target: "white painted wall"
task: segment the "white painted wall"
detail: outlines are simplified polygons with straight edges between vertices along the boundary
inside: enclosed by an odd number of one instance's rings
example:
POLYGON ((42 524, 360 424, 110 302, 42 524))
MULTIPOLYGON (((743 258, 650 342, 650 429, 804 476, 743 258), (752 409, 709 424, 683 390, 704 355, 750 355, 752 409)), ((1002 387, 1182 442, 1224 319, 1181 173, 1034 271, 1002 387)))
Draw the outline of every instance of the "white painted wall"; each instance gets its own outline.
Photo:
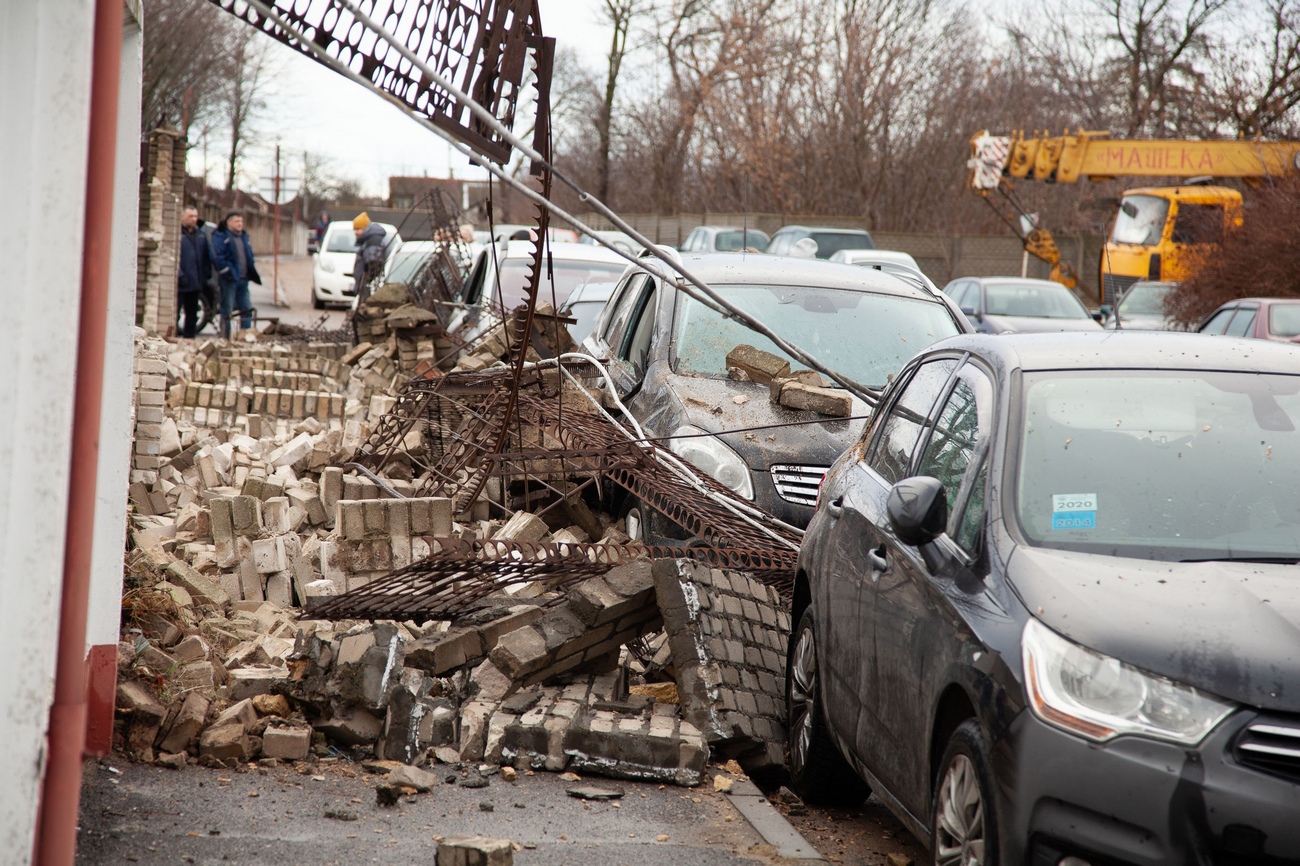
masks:
POLYGON ((124 27, 118 114, 110 288, 105 358, 91 581, 87 629, 87 646, 116 645, 119 631, 132 433, 131 416, 133 352, 138 229, 142 44, 138 2, 128 2, 124 27))
POLYGON ((5 239, 7 268, 0 292, 6 314, 0 320, 0 456, 0 608, 6 615, 0 634, 0 774, 0 863, 30 862, 54 672, 68 492, 70 442, 88 140, 93 8, 91 0, 43 0, 35 3, 0 2, 0 140, 0 165, 5 166, 6 207, 0 210, 0 237, 5 239))

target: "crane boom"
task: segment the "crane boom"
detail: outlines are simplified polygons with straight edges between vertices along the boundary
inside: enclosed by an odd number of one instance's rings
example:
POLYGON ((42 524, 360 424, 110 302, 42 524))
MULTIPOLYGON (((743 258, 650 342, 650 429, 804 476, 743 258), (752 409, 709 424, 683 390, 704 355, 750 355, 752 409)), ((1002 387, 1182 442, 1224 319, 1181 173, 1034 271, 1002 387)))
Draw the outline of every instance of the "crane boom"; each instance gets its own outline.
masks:
MULTIPOLYGON (((1111 139, 1108 132, 1078 130, 1054 138, 1040 132, 1029 138, 1022 132, 997 137, 985 131, 972 137, 969 184, 1020 237, 1028 253, 1052 265, 1052 278, 1074 289, 1078 276, 1061 261, 1057 246, 1046 228, 1027 229, 1017 217, 1027 215, 1015 195, 1014 184, 1018 179, 1073 184, 1084 178, 1098 182, 1124 176, 1187 178, 1195 176, 1244 179, 1249 183, 1300 173, 1300 142, 1111 139)), ((1218 206, 1222 228, 1240 224, 1241 196, 1235 190, 1207 187, 1195 195, 1176 189, 1157 188, 1127 192, 1166 199, 1170 202, 1160 214, 1162 226, 1151 226, 1156 234, 1136 242, 1115 236, 1108 243, 1099 269, 1101 298, 1104 302, 1138 278, 1180 280, 1194 257, 1187 255, 1191 246, 1212 241, 1213 232, 1201 239, 1192 239, 1175 225, 1180 199, 1186 201, 1181 208, 1191 215, 1194 207, 1218 206)), ((1125 203, 1125 213, 1135 207, 1125 203)))

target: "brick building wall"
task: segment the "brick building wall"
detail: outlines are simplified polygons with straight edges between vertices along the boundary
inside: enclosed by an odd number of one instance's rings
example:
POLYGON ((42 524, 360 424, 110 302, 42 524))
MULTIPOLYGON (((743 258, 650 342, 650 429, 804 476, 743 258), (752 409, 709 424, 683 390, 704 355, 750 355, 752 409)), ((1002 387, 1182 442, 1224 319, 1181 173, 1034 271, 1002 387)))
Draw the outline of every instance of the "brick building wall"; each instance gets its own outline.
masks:
POLYGON ((140 192, 136 311, 137 322, 147 333, 164 335, 175 329, 177 272, 179 248, 181 199, 185 177, 185 145, 179 131, 171 128, 157 128, 150 133, 142 157, 140 192))

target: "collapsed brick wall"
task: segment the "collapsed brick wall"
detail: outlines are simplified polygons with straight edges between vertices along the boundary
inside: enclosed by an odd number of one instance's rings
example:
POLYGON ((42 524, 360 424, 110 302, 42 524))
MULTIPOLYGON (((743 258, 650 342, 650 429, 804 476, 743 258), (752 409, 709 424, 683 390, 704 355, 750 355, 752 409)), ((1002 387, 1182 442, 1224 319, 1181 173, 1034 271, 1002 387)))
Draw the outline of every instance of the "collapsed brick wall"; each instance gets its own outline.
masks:
POLYGON ((786 649, 791 625, 784 602, 774 589, 738 572, 730 573, 687 560, 657 560, 654 569, 655 589, 672 653, 684 716, 702 731, 711 746, 723 756, 737 758, 749 774, 770 773, 784 766, 785 692, 786 649))
POLYGON ((181 201, 185 176, 184 166, 186 147, 180 131, 163 127, 150 132, 142 160, 137 261, 136 322, 150 334, 165 335, 174 331, 176 320, 176 297, 179 250, 181 201))

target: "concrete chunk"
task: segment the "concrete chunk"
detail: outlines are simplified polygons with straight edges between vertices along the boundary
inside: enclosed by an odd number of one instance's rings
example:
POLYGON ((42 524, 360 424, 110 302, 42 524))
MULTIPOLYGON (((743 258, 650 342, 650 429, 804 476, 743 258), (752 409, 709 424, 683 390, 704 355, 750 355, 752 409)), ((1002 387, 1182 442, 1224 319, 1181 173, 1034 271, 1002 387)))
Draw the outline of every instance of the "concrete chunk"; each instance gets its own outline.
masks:
POLYGON ((438 843, 436 858, 436 866, 513 866, 513 848, 510 840, 496 839, 479 836, 446 839, 438 843))
POLYGON ((780 404, 793 409, 807 410, 834 417, 849 417, 852 413, 852 400, 847 391, 805 385, 797 382, 789 382, 781 388, 779 396, 780 404))
POLYGON ((776 378, 784 377, 789 374, 790 368, 788 360, 750 345, 744 344, 735 347, 726 355, 726 366, 743 371, 749 381, 765 384, 776 378))
POLYGON ((269 727, 263 732, 262 754, 266 757, 290 760, 305 760, 310 753, 312 730, 308 728, 290 727, 269 727))
POLYGON ((212 580, 202 575, 186 563, 174 560, 167 568, 167 574, 173 583, 183 588, 195 599, 223 609, 230 603, 230 598, 217 581, 212 580))
POLYGON ((500 540, 526 542, 533 542, 540 541, 548 531, 545 521, 530 512, 519 511, 514 514, 507 523, 498 530, 493 536, 493 540, 500 540))

